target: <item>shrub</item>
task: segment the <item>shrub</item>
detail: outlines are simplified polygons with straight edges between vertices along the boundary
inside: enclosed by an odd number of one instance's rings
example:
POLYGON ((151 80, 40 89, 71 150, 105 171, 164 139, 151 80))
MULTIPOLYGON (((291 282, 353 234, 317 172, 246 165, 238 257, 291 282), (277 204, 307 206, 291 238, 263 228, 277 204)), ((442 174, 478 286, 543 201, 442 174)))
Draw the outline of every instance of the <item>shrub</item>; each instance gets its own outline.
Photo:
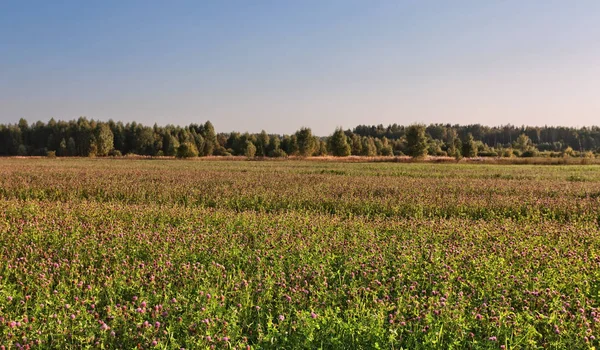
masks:
POLYGON ((564 157, 569 157, 574 156, 574 151, 571 147, 567 147, 567 148, 563 150, 562 155, 564 157))
POLYGON ((56 151, 47 151, 46 156, 49 158, 56 158, 56 151))
POLYGON ((493 151, 486 151, 484 152, 478 152, 478 156, 483 157, 497 157, 498 155, 499 154, 493 151))
POLYGON ((514 156, 513 150, 510 148, 506 148, 508 149, 504 149, 501 154, 502 157, 510 158, 514 156))
POLYGON ((533 148, 530 148, 525 151, 521 153, 521 157, 535 157, 539 154, 538 153, 537 149, 533 148))
POLYGON ((177 158, 186 158, 197 157, 198 155, 198 151, 194 143, 188 142, 184 142, 178 147, 177 152, 177 158))
POLYGON ((273 150, 269 153, 270 158, 271 157, 279 158, 282 157, 287 157, 287 153, 282 149, 278 148, 273 150))
POLYGON ((232 154, 231 150, 219 145, 217 145, 214 150, 213 153, 213 155, 220 156, 231 156, 232 154))

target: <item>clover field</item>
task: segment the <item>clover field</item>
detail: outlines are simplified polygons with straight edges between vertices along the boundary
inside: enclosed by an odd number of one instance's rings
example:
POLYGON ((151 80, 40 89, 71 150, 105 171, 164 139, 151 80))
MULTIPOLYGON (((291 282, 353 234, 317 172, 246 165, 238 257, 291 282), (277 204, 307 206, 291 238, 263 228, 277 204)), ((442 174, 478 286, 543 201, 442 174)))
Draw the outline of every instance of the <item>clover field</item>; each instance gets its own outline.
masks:
POLYGON ((553 166, 405 163, 355 163, 304 161, 198 161, 109 159, 0 159, 0 344, 3 349, 230 349, 593 349, 600 342, 600 167, 595 165, 553 166))

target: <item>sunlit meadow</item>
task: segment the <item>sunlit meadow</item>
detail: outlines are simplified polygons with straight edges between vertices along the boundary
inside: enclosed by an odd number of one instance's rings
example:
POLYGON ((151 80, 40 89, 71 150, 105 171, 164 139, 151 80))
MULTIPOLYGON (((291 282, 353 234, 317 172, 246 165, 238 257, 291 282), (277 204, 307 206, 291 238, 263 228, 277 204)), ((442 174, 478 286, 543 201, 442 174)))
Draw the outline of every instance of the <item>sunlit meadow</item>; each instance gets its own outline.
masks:
POLYGON ((600 167, 592 165, 548 166, 514 165, 364 163, 292 161, 203 161, 78 159, 2 159, 0 165, 0 349, 79 349, 83 348, 162 349, 316 349, 591 349, 598 346, 600 334, 600 167))

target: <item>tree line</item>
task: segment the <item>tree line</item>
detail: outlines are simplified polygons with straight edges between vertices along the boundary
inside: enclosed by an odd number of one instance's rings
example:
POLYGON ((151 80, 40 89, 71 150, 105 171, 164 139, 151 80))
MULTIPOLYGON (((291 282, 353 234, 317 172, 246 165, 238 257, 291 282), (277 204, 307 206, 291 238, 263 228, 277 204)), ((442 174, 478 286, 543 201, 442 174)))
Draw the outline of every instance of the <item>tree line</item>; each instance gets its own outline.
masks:
POLYGON ((424 124, 377 126, 360 125, 352 129, 345 130, 338 128, 328 137, 316 137, 309 128, 303 128, 290 135, 269 134, 265 131, 255 134, 234 132, 218 134, 210 121, 186 126, 146 126, 135 122, 125 123, 112 121, 102 122, 82 117, 76 120, 58 121, 52 119, 46 123, 39 121, 30 125, 24 118, 15 124, 0 124, 0 156, 118 156, 130 154, 153 156, 172 156, 181 157, 212 156, 280 157, 293 156, 394 156, 405 155, 422 158, 426 155, 460 157, 521 157, 544 156, 550 157, 579 156, 591 157, 600 152, 600 127, 569 128, 565 127, 518 127, 510 125, 495 127, 476 125, 424 124))

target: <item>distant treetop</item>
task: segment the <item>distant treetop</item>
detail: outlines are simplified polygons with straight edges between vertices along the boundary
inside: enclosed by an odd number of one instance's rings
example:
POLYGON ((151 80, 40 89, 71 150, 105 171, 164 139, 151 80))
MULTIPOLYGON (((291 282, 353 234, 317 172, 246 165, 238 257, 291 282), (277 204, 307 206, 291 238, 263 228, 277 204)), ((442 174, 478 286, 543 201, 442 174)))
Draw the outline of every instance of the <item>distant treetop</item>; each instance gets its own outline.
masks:
POLYGON ((39 122, 29 124, 24 118, 15 124, 0 124, 0 156, 43 156, 51 154, 61 157, 68 156, 110 156, 132 154, 155 156, 176 156, 184 158, 199 156, 241 156, 252 157, 319 156, 326 155, 341 156, 396 156, 407 155, 419 158, 427 156, 476 157, 547 156, 551 157, 578 156, 589 156, 600 152, 600 126, 576 128, 553 126, 536 127, 507 125, 492 127, 480 125, 423 124, 403 125, 359 125, 352 129, 345 130, 338 128, 328 137, 315 137, 310 128, 304 127, 291 135, 270 134, 266 131, 256 134, 232 132, 217 134, 211 121, 187 126, 146 126, 135 122, 125 123, 112 121, 102 122, 82 117, 76 120, 39 122))

